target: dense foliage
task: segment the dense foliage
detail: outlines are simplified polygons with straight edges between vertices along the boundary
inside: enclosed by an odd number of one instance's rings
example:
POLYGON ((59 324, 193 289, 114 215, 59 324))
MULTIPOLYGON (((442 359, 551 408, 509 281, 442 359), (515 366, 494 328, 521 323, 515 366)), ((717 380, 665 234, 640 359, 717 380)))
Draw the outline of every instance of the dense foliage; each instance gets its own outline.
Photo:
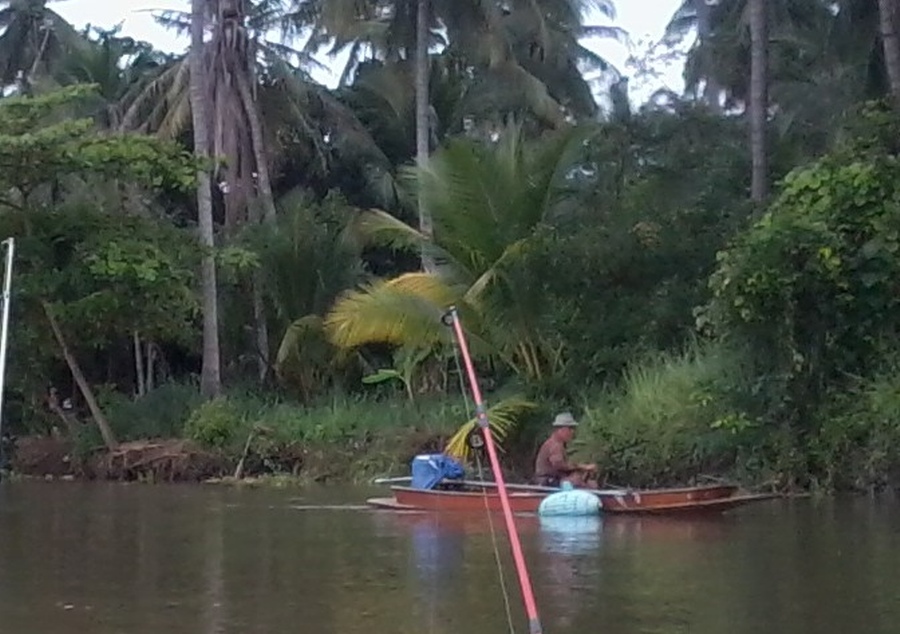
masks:
POLYGON ((626 37, 618 28, 592 24, 596 8, 615 21, 611 2, 519 0, 501 2, 275 1, 193 3, 194 12, 159 15, 172 28, 202 27, 209 35, 198 55, 170 56, 112 31, 76 32, 40 0, 6 4, 0 59, 7 95, 0 102, 0 229, 17 241, 4 433, 63 435, 84 451, 150 437, 184 437, 240 460, 243 469, 298 472, 312 461, 351 457, 360 472, 399 467, 417 450, 446 446, 460 453, 471 415, 454 341, 440 316, 457 305, 512 464, 528 463, 535 439, 556 407, 573 408, 586 422, 580 445, 617 483, 654 484, 718 475, 777 485, 873 487, 895 482, 900 469, 897 410, 900 253, 899 127, 900 43, 880 34, 878 2, 684 0, 660 47, 696 36, 686 58, 687 94, 657 93, 647 104, 631 104, 621 72, 581 44, 585 36, 626 37), (316 85, 308 74, 313 54, 342 50, 350 54, 338 87, 316 85))

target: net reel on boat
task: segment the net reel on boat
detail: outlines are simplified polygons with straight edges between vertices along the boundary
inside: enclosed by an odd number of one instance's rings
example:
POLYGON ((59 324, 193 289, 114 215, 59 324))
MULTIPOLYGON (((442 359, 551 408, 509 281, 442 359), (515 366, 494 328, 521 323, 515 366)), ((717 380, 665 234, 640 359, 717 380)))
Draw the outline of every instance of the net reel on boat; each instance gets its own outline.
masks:
POLYGON ((479 453, 483 453, 485 448, 485 442, 482 430, 478 427, 474 427, 467 436, 466 441, 467 446, 474 451, 479 453))

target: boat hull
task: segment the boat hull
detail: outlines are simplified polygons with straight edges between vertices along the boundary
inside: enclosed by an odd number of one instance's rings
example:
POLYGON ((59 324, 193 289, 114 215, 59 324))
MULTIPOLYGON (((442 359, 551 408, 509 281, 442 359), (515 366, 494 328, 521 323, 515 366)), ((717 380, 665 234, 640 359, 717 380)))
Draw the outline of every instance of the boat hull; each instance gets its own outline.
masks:
MULTIPOLYGON (((601 514, 691 514, 720 513, 754 502, 773 498, 772 494, 740 494, 737 485, 713 485, 707 486, 645 490, 615 490, 593 491, 601 499, 601 514)), ((371 498, 367 503, 378 508, 407 511, 469 512, 501 511, 502 507, 497 490, 489 484, 482 486, 469 484, 459 489, 420 489, 404 486, 392 486, 393 497, 371 498)), ((511 484, 507 487, 511 510, 515 513, 536 513, 542 500, 561 489, 511 484)))
POLYGON ((610 513, 654 512, 664 510, 686 510, 692 508, 719 508, 713 502, 732 498, 738 493, 738 487, 734 485, 709 485, 705 486, 643 490, 619 490, 598 492, 602 505, 602 512, 610 513))
MULTIPOLYGON (((497 491, 488 489, 472 490, 448 490, 436 489, 428 490, 396 486, 392 488, 396 503, 404 507, 423 510, 442 511, 461 511, 468 512, 490 510, 488 511, 502 511, 500 496, 497 491)), ((537 512, 540 502, 551 492, 535 491, 508 491, 508 498, 512 512, 517 513, 537 512)))

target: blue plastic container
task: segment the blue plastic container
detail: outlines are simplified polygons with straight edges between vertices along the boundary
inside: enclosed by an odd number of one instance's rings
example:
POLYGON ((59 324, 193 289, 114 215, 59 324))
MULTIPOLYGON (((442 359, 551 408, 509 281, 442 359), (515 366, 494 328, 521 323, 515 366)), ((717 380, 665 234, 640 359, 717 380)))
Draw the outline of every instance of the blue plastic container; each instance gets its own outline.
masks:
POLYGON ((411 487, 428 490, 433 489, 442 479, 462 479, 465 473, 464 469, 457 461, 444 454, 424 454, 415 456, 411 463, 411 487))

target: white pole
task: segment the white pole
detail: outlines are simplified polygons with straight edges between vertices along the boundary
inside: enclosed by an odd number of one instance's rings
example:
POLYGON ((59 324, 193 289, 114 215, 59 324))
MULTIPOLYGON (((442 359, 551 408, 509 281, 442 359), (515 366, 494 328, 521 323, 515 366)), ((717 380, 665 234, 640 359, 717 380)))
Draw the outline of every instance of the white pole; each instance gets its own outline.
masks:
POLYGON ((6 246, 6 261, 2 292, 2 322, 0 322, 0 450, 2 450, 2 439, 3 399, 5 384, 5 375, 8 335, 9 311, 10 304, 12 273, 14 253, 14 238, 10 237, 1 243, 6 246))

